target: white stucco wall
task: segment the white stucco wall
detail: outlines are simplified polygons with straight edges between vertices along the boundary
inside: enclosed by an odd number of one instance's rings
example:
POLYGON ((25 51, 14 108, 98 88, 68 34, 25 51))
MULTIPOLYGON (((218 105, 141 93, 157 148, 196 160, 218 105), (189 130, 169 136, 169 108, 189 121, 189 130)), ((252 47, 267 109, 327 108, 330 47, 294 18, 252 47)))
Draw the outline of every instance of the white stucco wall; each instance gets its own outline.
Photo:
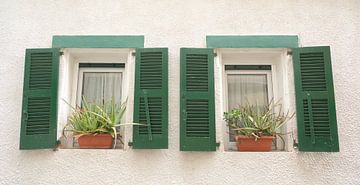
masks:
POLYGON ((60 1, 20 0, 3 0, 0 4, 0 48, 2 52, 0 59, 0 134, 0 184, 93 184, 97 183, 102 184, 360 184, 360 138, 358 131, 360 116, 360 73, 358 69, 360 54, 360 1, 316 0, 292 1, 286 0, 270 1, 266 0, 256 1, 234 0, 215 1, 203 0, 164 0, 152 1, 140 0, 136 1, 96 0, 79 1, 65 0, 60 1), (298 34, 301 46, 322 45, 331 45, 340 146, 340 153, 303 153, 295 152, 245 153, 216 151, 211 153, 189 152, 179 152, 179 47, 206 47, 205 36, 216 34, 298 34), (47 150, 27 151, 19 151, 20 122, 24 58, 25 48, 42 48, 51 47, 51 39, 53 35, 145 35, 145 47, 169 47, 169 53, 169 150, 60 150, 55 152, 47 150))

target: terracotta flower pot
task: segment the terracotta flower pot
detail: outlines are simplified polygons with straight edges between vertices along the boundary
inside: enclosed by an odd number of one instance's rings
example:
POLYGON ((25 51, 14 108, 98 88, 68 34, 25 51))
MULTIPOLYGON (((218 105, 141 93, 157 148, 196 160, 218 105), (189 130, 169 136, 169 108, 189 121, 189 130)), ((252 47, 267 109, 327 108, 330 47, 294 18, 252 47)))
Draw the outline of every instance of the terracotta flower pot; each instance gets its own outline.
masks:
POLYGON ((106 149, 113 148, 113 139, 111 135, 109 134, 95 134, 93 135, 83 135, 78 138, 78 141, 80 148, 99 148, 106 149))
POLYGON ((274 136, 263 136, 255 140, 255 137, 251 136, 236 136, 235 138, 237 142, 237 145, 238 151, 263 151, 261 152, 267 151, 271 151, 272 147, 272 142, 274 138, 274 136))

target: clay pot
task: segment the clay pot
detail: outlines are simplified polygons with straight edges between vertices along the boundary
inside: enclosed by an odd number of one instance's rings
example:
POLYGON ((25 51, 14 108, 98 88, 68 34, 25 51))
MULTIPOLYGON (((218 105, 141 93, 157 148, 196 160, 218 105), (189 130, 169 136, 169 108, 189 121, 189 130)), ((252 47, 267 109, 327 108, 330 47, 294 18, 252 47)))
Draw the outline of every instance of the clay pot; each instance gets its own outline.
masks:
POLYGON ((235 138, 237 142, 237 145, 238 151, 259 151, 263 152, 267 151, 271 151, 272 147, 272 142, 274 138, 274 136, 263 136, 255 140, 255 137, 251 136, 236 136, 235 138))
POLYGON ((80 148, 95 148, 108 149, 113 148, 113 139, 111 135, 109 134, 95 134, 93 135, 83 135, 78 138, 78 141, 80 148))

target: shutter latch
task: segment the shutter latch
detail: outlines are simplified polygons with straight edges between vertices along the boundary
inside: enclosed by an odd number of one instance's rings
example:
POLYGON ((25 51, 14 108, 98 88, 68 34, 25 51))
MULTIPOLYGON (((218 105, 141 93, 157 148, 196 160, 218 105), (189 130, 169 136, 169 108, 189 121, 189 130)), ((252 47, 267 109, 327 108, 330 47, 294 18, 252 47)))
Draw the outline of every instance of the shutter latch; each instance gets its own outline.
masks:
POLYGON ((149 140, 152 140, 152 138, 151 126, 150 117, 149 105, 148 100, 148 94, 147 90, 143 90, 144 100, 145 106, 146 118, 147 124, 147 128, 148 132, 149 140))
POLYGON ((312 144, 315 144, 315 134, 314 127, 313 116, 312 105, 312 101, 311 94, 308 92, 306 92, 307 99, 308 109, 309 120, 310 132, 311 140, 312 144))

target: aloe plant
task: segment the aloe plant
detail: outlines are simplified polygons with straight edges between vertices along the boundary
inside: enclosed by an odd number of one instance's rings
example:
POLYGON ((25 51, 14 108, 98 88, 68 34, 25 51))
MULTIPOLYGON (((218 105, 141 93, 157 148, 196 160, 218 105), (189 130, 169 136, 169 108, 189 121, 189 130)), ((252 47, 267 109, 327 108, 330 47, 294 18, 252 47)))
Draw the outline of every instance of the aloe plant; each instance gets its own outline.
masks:
POLYGON ((269 104, 262 107, 251 105, 248 103, 242 106, 235 108, 228 112, 224 112, 224 119, 229 127, 236 132, 237 135, 253 136, 256 138, 263 136, 273 136, 278 135, 277 131, 288 121, 294 116, 294 113, 290 114, 288 110, 287 113, 282 113, 281 106, 279 103, 274 103, 272 100, 269 104), (280 110, 275 113, 275 107, 279 107, 280 110))
POLYGON ((137 123, 121 123, 121 122, 126 110, 126 101, 118 105, 112 100, 109 102, 100 105, 87 102, 85 98, 83 98, 82 107, 71 107, 73 112, 69 118, 68 121, 63 130, 64 137, 66 131, 72 132, 75 137, 79 137, 83 135, 94 134, 111 134, 113 138, 117 139, 117 127, 128 125, 142 125, 137 123))

